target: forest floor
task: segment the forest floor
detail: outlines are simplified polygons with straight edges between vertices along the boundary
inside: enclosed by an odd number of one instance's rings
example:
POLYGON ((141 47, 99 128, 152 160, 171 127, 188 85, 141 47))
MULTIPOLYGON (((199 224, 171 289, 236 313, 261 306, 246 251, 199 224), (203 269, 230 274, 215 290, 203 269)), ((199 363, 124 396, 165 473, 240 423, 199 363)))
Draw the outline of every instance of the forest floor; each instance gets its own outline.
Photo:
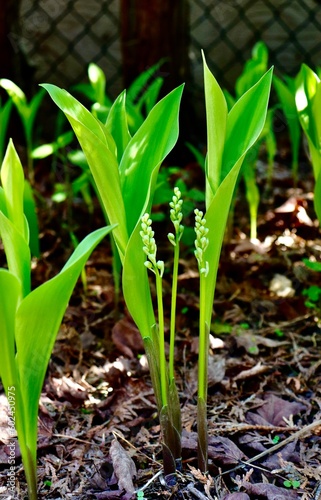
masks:
MULTIPOLYGON (((289 169, 276 161, 271 194, 261 201, 257 241, 249 241, 247 205, 239 200, 236 205, 233 236, 223 247, 217 284, 210 344, 208 410, 209 470, 206 476, 197 469, 196 405, 198 334, 198 281, 197 266, 191 246, 183 248, 180 261, 177 324, 176 366, 183 425, 182 447, 183 469, 178 473, 176 485, 168 488, 162 476, 162 457, 155 401, 141 337, 128 315, 121 297, 116 308, 109 243, 105 241, 94 251, 86 266, 87 292, 80 280, 71 299, 52 354, 40 402, 38 453, 38 486, 40 499, 112 499, 116 498, 246 500, 321 499, 321 274, 305 266, 303 258, 321 262, 321 234, 314 213, 311 193, 314 188, 309 167, 301 164, 299 188, 294 189, 289 169)), ((35 264, 33 272, 34 287, 58 272, 71 252, 70 235, 70 213, 78 239, 104 223, 98 206, 90 217, 84 204, 75 201, 71 206, 53 203, 47 196, 47 186, 39 183, 43 206, 39 209, 42 256, 35 264)), ((6 399, 0 391, 0 498, 11 498, 6 489, 8 463, 6 399)), ((161 258, 170 263, 171 255, 166 235, 170 229, 167 221, 154 224, 161 258)), ((26 486, 17 445, 16 453, 17 498, 26 498, 26 486)), ((168 333, 171 276, 169 271, 164 278, 165 295, 164 301, 168 333)), ((259 185, 263 191, 265 178, 262 173, 259 185)))

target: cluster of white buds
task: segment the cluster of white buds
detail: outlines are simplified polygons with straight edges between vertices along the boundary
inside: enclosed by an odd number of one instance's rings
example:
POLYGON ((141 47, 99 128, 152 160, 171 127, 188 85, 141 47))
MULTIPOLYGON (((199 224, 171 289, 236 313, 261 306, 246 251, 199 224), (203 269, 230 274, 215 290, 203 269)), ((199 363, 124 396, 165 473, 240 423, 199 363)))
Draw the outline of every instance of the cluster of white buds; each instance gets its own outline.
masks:
POLYGON ((156 261, 156 256, 157 248, 156 243, 154 237, 154 232, 151 227, 152 223, 148 213, 145 213, 141 220, 141 229, 140 233, 143 243, 143 250, 146 255, 148 260, 144 262, 144 265, 154 273, 160 272, 159 273, 162 278, 164 271, 164 261, 156 261))
POLYGON ((209 242, 207 235, 209 230, 206 226, 206 220, 203 216, 203 212, 197 209, 194 210, 195 216, 195 231, 196 235, 195 244, 195 249, 194 253, 197 260, 200 274, 202 274, 206 277, 209 271, 209 265, 208 261, 204 262, 204 253, 208 246, 209 242))
POLYGON ((168 233, 168 238, 172 245, 175 246, 177 242, 181 239, 184 229, 181 223, 183 216, 181 209, 182 207, 183 201, 181 198, 181 193, 178 187, 174 187, 174 194, 172 200, 169 204, 170 208, 171 208, 170 213, 170 218, 174 226, 176 236, 172 233, 168 233))

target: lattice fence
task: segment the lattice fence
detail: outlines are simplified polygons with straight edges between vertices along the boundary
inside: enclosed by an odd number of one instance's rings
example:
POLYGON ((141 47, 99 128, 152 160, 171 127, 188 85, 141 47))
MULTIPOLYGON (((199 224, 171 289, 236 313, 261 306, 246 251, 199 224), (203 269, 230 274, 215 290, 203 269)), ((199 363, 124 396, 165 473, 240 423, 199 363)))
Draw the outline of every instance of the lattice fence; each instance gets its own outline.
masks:
POLYGON ((113 91, 114 84, 119 90, 121 73, 120 54, 119 25, 119 0, 21 0, 18 42, 19 48, 26 56, 29 64, 35 68, 35 81, 47 81, 64 86, 69 86, 86 78, 88 62, 95 62, 103 68, 107 74, 109 90, 113 91))
POLYGON ((313 0, 231 0, 223 1, 191 0, 190 35, 191 39, 190 52, 194 82, 197 87, 201 87, 202 75, 202 69, 200 53, 201 49, 205 50, 208 63, 222 85, 230 88, 242 69, 244 63, 250 55, 251 49, 257 41, 262 40, 268 45, 270 56, 270 63, 275 65, 275 69, 292 75, 296 73, 303 62, 309 65, 321 65, 321 7, 320 2, 313 0))
MULTIPOLYGON (((231 88, 245 61, 249 57, 253 44, 261 39, 267 43, 270 53, 270 60, 279 70, 292 74, 296 72, 303 61, 312 65, 321 64, 321 6, 319 1, 311 0, 189 0, 190 12, 190 43, 189 52, 194 93, 196 97, 202 93, 202 67, 200 50, 204 49, 209 65, 222 85, 231 88)), ((35 67, 35 81, 48 81, 64 86, 69 86, 85 78, 89 61, 95 62, 103 68, 107 76, 109 93, 115 97, 122 88, 122 79, 120 35, 120 0, 21 0, 19 30, 10 34, 13 43, 26 57, 30 65, 35 67)))

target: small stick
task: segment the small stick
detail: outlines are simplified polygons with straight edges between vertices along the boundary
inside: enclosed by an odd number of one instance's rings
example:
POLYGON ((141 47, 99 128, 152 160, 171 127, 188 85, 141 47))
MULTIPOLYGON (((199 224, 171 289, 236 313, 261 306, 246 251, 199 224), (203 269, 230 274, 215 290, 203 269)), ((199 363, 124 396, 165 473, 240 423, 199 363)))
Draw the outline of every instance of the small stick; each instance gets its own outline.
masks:
POLYGON ((249 464, 256 461, 269 454, 275 451, 296 439, 311 431, 316 427, 321 426, 321 420, 318 420, 306 426, 293 434, 284 440, 278 443, 272 447, 259 454, 254 457, 251 458, 245 462, 243 463, 249 464))
POLYGON ((305 434, 311 432, 315 428, 321 426, 321 421, 320 419, 308 425, 301 429, 282 441, 268 449, 253 457, 246 461, 242 461, 242 463, 234 468, 219 474, 218 476, 226 475, 227 474, 240 468, 244 465, 250 464, 262 458, 267 455, 276 451, 280 448, 291 442, 296 439, 301 437, 305 434))

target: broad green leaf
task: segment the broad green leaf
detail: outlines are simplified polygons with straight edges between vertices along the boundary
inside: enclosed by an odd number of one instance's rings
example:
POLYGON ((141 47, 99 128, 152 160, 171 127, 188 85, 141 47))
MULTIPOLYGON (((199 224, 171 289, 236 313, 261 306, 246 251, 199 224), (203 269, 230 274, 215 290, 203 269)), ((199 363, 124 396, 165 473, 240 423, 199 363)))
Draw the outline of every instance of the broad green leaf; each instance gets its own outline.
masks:
POLYGON ((259 80, 259 81, 238 100, 231 110, 228 115, 226 138, 223 157, 221 179, 223 180, 230 170, 245 154, 259 137, 265 122, 268 102, 270 91, 273 67, 259 80))
POLYGON ((134 320, 143 338, 150 337, 152 325, 155 324, 155 319, 151 297, 147 271, 144 265, 145 258, 142 241, 140 234, 140 220, 130 237, 126 251, 125 258, 123 264, 123 277, 122 282, 124 298, 128 309, 134 320))
POLYGON ((205 320, 208 326, 211 324, 212 313, 217 273, 220 255, 229 211, 235 186, 242 163, 242 157, 231 169, 220 185, 205 214, 206 224, 209 229, 208 237, 209 243, 204 255, 204 259, 209 262, 209 272, 206 278, 206 307, 205 320))
POLYGON ((232 94, 225 89, 223 89, 223 93, 228 107, 228 110, 229 112, 234 105, 236 101, 236 100, 232 95, 232 94))
POLYGON ((113 104, 108 115, 106 123, 106 127, 107 129, 114 139, 117 149, 117 158, 119 164, 126 148, 131 138, 128 128, 127 120, 126 107, 126 91, 123 91, 118 97, 113 104))
MULTIPOLYGON (((158 343, 157 339, 153 339, 153 334, 151 330, 150 335, 143 338, 144 346, 148 362, 150 373, 153 389, 155 394, 157 407, 159 412, 161 411, 162 403, 159 367, 159 354, 158 343)), ((154 329, 156 331, 156 324, 154 329)))
POLYGON ((22 296, 26 296, 30 291, 30 251, 28 243, 10 220, 0 211, 0 236, 2 240, 7 260, 9 270, 13 274, 20 280, 22 296))
POLYGON ((26 239, 27 238, 23 208, 24 176, 22 165, 11 140, 10 140, 2 165, 0 174, 6 202, 7 213, 9 219, 14 225, 16 230, 26 239))
POLYGON ((204 78, 206 113, 207 133, 207 148, 206 175, 206 204, 209 205, 219 186, 221 179, 222 158, 224 147, 226 132, 227 118, 228 114, 227 105, 223 92, 207 66, 204 54, 203 55, 204 78))
POLYGON ((137 223, 138 219, 143 215, 143 208, 146 204, 146 199, 151 197, 154 187, 151 183, 151 178, 155 176, 152 182, 156 182, 156 174, 162 162, 175 145, 178 137, 178 115, 183 86, 181 86, 171 92, 156 104, 142 125, 129 142, 125 151, 119 167, 122 187, 122 191, 127 218, 127 223, 128 235, 132 232, 137 223))
POLYGON ((121 259, 123 259, 128 239, 126 228, 126 219, 124 203, 122 197, 118 167, 118 163, 115 154, 115 144, 112 137, 108 132, 106 127, 72 96, 65 91, 55 86, 45 83, 44 87, 49 93, 51 97, 57 105, 65 114, 72 126, 86 157, 96 184, 101 199, 111 224, 118 224, 113 233, 116 242, 119 250, 121 259))
POLYGON ((275 88, 285 116, 289 128, 290 138, 292 146, 292 150, 293 160, 292 162, 294 167, 298 165, 298 157, 300 142, 301 132, 299 120, 296 108, 295 97, 295 92, 293 89, 294 83, 294 79, 292 84, 285 84, 281 79, 274 75, 273 78, 273 83, 275 88))
POLYGON ((112 230, 114 226, 109 226, 97 230, 86 237, 78 246, 60 273, 34 290, 20 303, 16 315, 16 344, 17 352, 16 359, 19 378, 23 383, 23 391, 22 395, 24 406, 28 411, 28 419, 26 426, 29 446, 32 451, 32 444, 36 443, 38 403, 47 367, 56 336, 72 292, 81 271, 90 254, 98 243, 112 230))

